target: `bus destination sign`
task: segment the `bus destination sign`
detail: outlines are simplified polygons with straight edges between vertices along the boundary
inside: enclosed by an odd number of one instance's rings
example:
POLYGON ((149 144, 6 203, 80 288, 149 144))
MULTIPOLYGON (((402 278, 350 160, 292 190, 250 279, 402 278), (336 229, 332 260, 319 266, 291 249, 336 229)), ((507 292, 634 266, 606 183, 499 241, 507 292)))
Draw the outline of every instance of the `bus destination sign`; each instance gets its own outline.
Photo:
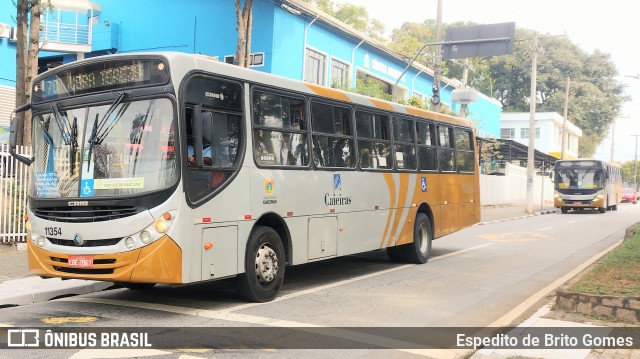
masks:
POLYGON ((134 60, 115 60, 91 63, 65 69, 54 73, 41 79, 34 84, 33 93, 33 101, 37 102, 58 99, 86 93, 118 89, 122 88, 143 86, 168 83, 169 79, 168 68, 164 61, 157 59, 138 59, 134 60))

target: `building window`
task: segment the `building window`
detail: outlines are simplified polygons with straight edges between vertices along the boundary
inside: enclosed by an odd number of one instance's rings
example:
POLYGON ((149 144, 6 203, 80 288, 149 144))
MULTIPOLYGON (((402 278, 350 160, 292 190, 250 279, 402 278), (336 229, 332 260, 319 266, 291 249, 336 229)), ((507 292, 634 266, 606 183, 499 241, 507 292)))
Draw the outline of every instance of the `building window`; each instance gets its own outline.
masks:
MULTIPOLYGON (((525 138, 529 138, 529 128, 521 128, 521 133, 520 137, 524 139, 525 138)), ((540 128, 536 128, 536 138, 540 139, 540 128)))
POLYGON ((326 56, 320 53, 307 48, 307 52, 305 62, 305 81, 316 84, 321 85, 325 85, 326 63, 326 56))
POLYGON ((500 137, 503 139, 511 139, 515 138, 515 128, 502 128, 500 132, 500 137))
MULTIPOLYGON (((255 53, 250 55, 250 67, 259 66, 263 66, 264 64, 264 53, 255 53)), ((232 55, 228 56, 224 56, 224 62, 230 64, 234 64, 235 56, 236 55, 232 55)))
POLYGON ((348 86, 349 82, 349 65, 343 62, 333 59, 332 58, 331 65, 331 86, 335 88, 340 88, 348 86))

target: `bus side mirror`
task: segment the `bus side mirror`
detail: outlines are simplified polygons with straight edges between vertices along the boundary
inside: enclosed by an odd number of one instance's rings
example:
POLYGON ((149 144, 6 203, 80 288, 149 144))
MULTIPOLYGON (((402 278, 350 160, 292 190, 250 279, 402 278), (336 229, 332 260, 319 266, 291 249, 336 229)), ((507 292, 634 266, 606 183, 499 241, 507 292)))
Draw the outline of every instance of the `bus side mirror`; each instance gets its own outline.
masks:
POLYGON ((17 135, 19 131, 20 122, 18 117, 14 117, 10 125, 9 146, 9 152, 14 158, 28 166, 36 160, 33 158, 30 159, 21 155, 17 154, 15 151, 17 140, 17 135))

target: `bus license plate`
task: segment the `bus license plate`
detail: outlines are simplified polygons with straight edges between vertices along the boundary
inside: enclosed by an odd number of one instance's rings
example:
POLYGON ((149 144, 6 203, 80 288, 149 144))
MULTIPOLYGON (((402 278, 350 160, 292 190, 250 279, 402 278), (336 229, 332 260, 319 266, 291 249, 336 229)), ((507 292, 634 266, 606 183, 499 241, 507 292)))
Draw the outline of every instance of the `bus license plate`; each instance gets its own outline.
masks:
POLYGON ((76 268, 93 268, 93 257, 91 256, 69 256, 68 259, 68 263, 69 267, 76 268))
POLYGON ((573 204, 577 205, 581 205, 583 203, 580 201, 574 201, 573 204))

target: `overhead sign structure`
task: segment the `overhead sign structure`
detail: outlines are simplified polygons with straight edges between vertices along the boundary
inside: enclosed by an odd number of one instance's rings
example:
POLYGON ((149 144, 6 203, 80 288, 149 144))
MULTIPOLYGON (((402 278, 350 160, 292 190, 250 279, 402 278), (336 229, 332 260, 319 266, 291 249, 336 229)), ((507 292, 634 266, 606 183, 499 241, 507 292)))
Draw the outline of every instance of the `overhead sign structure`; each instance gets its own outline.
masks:
POLYGON ((515 32, 515 22, 493 24, 460 27, 448 29, 446 35, 446 39, 443 45, 443 59, 453 59, 494 56, 508 54, 513 51, 515 32))

